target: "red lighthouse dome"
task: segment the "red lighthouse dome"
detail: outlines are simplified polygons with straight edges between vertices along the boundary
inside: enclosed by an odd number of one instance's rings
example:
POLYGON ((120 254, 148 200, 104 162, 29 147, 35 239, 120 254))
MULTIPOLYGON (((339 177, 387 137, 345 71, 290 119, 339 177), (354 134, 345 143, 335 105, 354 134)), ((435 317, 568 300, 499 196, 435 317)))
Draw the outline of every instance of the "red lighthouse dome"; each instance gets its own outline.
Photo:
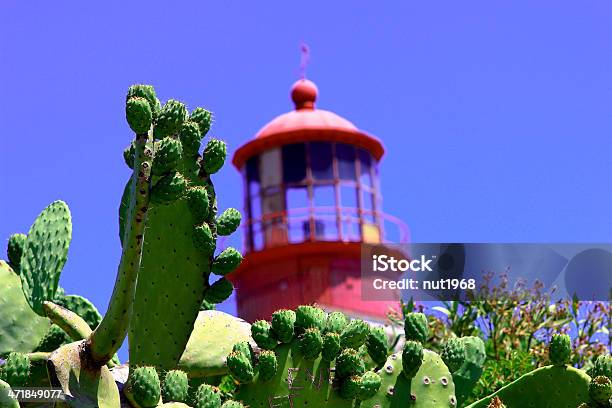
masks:
POLYGON ((350 314, 376 319, 384 318, 390 306, 389 302, 371 302, 361 299, 360 262, 361 244, 388 242, 391 229, 395 232, 394 242, 407 241, 407 231, 404 224, 382 212, 378 172, 378 163, 385 152, 380 140, 359 129, 350 121, 332 112, 315 108, 319 90, 312 81, 301 79, 294 83, 290 95, 296 109, 276 117, 259 130, 253 138, 234 153, 233 163, 243 175, 245 196, 244 205, 244 233, 245 261, 231 277, 235 284, 239 316, 249 320, 268 318, 276 309, 304 304, 316 303, 328 309, 339 309, 350 314))

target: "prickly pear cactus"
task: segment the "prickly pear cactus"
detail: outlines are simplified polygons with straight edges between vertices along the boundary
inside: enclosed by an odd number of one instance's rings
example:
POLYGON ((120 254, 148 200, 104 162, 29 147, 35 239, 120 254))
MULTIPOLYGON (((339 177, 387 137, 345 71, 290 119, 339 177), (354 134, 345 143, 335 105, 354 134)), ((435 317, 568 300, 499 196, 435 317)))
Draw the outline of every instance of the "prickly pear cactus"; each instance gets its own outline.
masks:
POLYGON ((7 250, 7 256, 8 262, 11 267, 15 273, 20 274, 20 270, 21 258, 24 250, 27 237, 25 234, 19 233, 15 233, 10 236, 8 241, 7 250))
POLYGON ((468 336, 470 337, 463 337, 459 339, 463 345, 465 353, 463 361, 458 369, 452 372, 453 380, 455 384, 456 394, 459 407, 471 394, 473 389, 480 378, 484 370, 484 365, 486 360, 485 343, 478 337, 468 336))
POLYGON ((94 305, 87 299, 81 296, 75 295, 65 295, 61 296, 57 296, 53 302, 75 313, 85 320, 91 329, 95 329, 102 320, 102 316, 94 305))
POLYGON ((34 311, 44 317, 43 302, 54 299, 58 284, 60 274, 67 259, 67 254, 72 232, 71 216, 67 205, 61 201, 55 201, 42 211, 30 229, 25 244, 20 264, 20 274, 23 291, 28 302, 34 311))
POLYGON ((254 343, 251 337, 251 326, 243 320, 220 311, 210 310, 199 312, 198 316, 186 347, 179 362, 178 367, 189 374, 190 378, 206 377, 227 374, 226 358, 235 344, 243 341, 254 343))
POLYGON ((7 408, 19 408, 19 402, 10 394, 11 388, 9 384, 2 380, 0 380, 0 407, 7 408))
MULTIPOLYGON (((210 175, 219 170, 225 160, 226 148, 224 143, 216 139, 210 140, 202 158, 198 153, 199 144, 210 126, 210 114, 199 107, 189 117, 183 103, 170 99, 162 108, 153 125, 156 141, 153 146, 153 154, 151 202, 147 217, 147 229, 144 237, 143 252, 130 325, 129 343, 130 363, 136 365, 150 364, 160 369, 172 369, 176 367, 186 347, 203 300, 213 304, 223 302, 231 293, 233 288, 230 282, 223 278, 213 283, 210 273, 224 275, 234 270, 242 260, 240 253, 231 247, 215 257, 215 243, 217 234, 216 197, 210 175)), ((235 212, 231 212, 221 221, 223 234, 230 234, 238 227, 239 219, 235 212)), ((181 364, 196 360, 192 357, 186 357, 181 364)))
POLYGON ((429 335, 429 328, 426 316, 422 313, 410 313, 406 315, 404 325, 405 336, 407 340, 417 341, 421 343, 425 343, 428 339, 429 335))
POLYGON ((10 267, 5 261, 0 260, 0 355, 6 354, 12 351, 21 352, 30 352, 35 350, 51 326, 51 322, 46 317, 42 317, 35 313, 31 308, 23 294, 20 278, 10 267))
POLYGON ((541 407, 576 407, 581 403, 589 399, 589 387, 590 377, 582 371, 569 366, 549 366, 539 368, 524 375, 515 381, 503 387, 493 394, 470 405, 466 408, 486 408, 491 402, 494 397, 499 397, 508 408, 541 407))
POLYGON ((142 366, 131 370, 128 383, 124 389, 124 393, 132 404, 133 406, 143 408, 151 408, 156 406, 159 404, 161 396, 161 386, 158 374, 154 367, 148 367, 142 366))
POLYGON ((162 396, 164 402, 184 402, 187 400, 189 384, 187 374, 180 370, 170 370, 165 374, 161 390, 162 396))

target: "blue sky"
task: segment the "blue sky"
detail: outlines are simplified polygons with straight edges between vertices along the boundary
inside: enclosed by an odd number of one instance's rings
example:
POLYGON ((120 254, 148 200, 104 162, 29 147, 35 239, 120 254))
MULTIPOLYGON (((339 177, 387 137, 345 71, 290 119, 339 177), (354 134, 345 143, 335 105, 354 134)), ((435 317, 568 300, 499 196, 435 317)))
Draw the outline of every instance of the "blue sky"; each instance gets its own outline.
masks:
MULTIPOLYGON (((120 154, 132 137, 124 118, 124 93, 131 83, 152 83, 162 100, 175 96, 193 107, 202 105, 214 111, 216 120, 211 133, 227 141, 231 152, 251 137, 265 122, 290 109, 289 88, 299 74, 299 46, 303 40, 312 49, 307 74, 320 87, 319 107, 334 110, 383 140, 387 150, 381 166, 384 209, 408 223, 415 241, 520 242, 612 242, 612 7, 608 1, 417 2, 392 1, 375 4, 367 1, 253 2, 139 2, 108 1, 97 7, 87 2, 56 2, 3 0, 0 5, 0 142, 0 237, 27 230, 38 213, 54 199, 64 199, 72 209, 74 230, 69 259, 60 282, 68 292, 88 296, 103 312, 110 296, 120 253, 116 219, 120 194, 129 172, 120 154)), ((221 207, 242 207, 239 174, 229 165, 216 178, 221 207)), ((235 310, 230 301, 224 310, 235 310)))

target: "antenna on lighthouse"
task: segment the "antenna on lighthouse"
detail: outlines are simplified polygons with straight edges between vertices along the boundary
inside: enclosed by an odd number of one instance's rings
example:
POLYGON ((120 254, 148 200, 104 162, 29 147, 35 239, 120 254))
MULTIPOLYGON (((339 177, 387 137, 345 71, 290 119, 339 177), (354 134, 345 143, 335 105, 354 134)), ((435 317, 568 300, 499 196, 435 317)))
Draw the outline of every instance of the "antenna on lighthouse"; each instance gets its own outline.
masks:
POLYGON ((300 64, 300 78, 305 80, 306 76, 306 68, 310 58, 310 51, 308 46, 306 43, 302 42, 300 49, 301 53, 300 64))

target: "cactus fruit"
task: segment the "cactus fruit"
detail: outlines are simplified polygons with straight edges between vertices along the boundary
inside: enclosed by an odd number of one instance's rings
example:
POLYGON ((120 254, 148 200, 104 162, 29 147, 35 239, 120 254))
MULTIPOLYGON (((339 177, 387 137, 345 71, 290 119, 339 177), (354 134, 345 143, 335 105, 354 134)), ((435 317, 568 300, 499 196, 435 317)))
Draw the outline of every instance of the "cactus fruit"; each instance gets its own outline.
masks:
POLYGON ((204 224, 196 226, 194 229, 194 245, 201 251, 206 254, 210 254, 214 253, 216 243, 212 232, 208 224, 204 222, 204 224))
POLYGON ((215 282, 207 288, 204 294, 204 299, 212 303, 220 303, 226 300, 232 294, 233 290, 233 286, 231 282, 225 278, 221 278, 215 282))
POLYGON ((352 348, 357 349, 362 346, 365 342, 369 333, 370 329, 369 325, 362 320, 356 319, 349 322, 342 332, 340 336, 341 342, 342 347, 348 347, 352 348))
POLYGON ((294 330, 294 326, 296 319, 296 315, 294 311, 286 309, 282 309, 277 311, 272 314, 271 323, 273 332, 275 336, 280 342, 285 343, 289 343, 293 338, 294 330))
POLYGON ((161 390, 162 397, 164 402, 186 402, 188 394, 188 378, 186 373, 180 370, 170 370, 165 374, 161 390))
POLYGON ((171 137, 166 137, 161 140, 154 143, 154 154, 152 172, 154 175, 161 176, 177 169, 182 158, 182 146, 180 141, 171 137))
POLYGON ((321 351, 323 360, 327 361, 331 361, 337 358, 341 351, 340 336, 338 333, 332 332, 327 332, 323 337, 323 342, 321 351))
POLYGON ((148 102, 154 118, 156 117, 160 110, 160 103, 156 96, 154 88, 150 85, 137 84, 129 87, 126 98, 126 103, 132 98, 144 98, 148 102))
MULTIPOLYGON (((186 196, 188 205, 191 212, 198 223, 202 222, 207 218, 209 209, 209 200, 206 188, 202 186, 194 186, 187 189, 186 196)), ((212 232, 210 235, 211 242, 212 240, 212 232)))
POLYGON ((252 381, 255 375, 251 359, 244 353, 238 351, 234 351, 228 355, 227 360, 227 365, 229 370, 231 374, 238 382, 243 383, 248 383, 252 381))
POLYGON ((414 341, 410 340, 405 343, 403 348, 402 355, 402 364, 403 372, 404 376, 408 379, 412 379, 416 374, 419 370, 422 364, 424 352, 421 343, 414 341))
POLYGON ((187 116, 187 112, 184 104, 174 99, 169 99, 161 109, 156 119, 154 129, 153 135, 155 139, 160 139, 177 134, 181 128, 181 127, 187 116))
POLYGON ((270 350, 274 349, 277 345, 277 341, 272 334, 272 329, 270 323, 264 320, 260 320, 253 323, 251 327, 251 333, 253 338, 260 348, 270 350))
POLYGON ((587 371, 587 374, 592 377, 602 376, 602 375, 612 379, 612 357, 608 353, 603 355, 599 355, 595 360, 592 367, 587 371))
POLYGON ((229 247, 224 250, 215 258, 211 267, 211 271, 217 275, 223 276, 235 270, 239 266, 243 259, 241 253, 233 247, 229 247))
POLYGON ((347 378, 353 375, 362 375, 365 371, 365 365, 359 354, 353 349, 349 348, 342 351, 336 359, 335 373, 336 377, 342 379, 347 378))
POLYGON ((76 295, 65 295, 61 296, 57 296, 53 302, 75 313, 87 322, 87 323, 92 330, 96 328, 101 321, 102 317, 96 307, 86 298, 76 295))
POLYGON ((356 396, 359 388, 360 382, 360 377, 356 375, 353 375, 344 379, 343 379, 340 385, 339 394, 342 398, 350 400, 354 399, 356 396))
POLYGON ((278 368, 278 364, 276 356, 274 352, 270 350, 263 350, 260 354, 258 364, 259 374, 259 378, 264 381, 268 381, 274 377, 278 368))
POLYGON ((298 334, 309 328, 316 328, 320 331, 324 330, 326 323, 326 313, 321 309, 317 307, 313 306, 306 305, 302 305, 297 307, 295 311, 296 315, 295 328, 298 334))
POLYGON ((25 354, 15 352, 11 352, 8 356, 4 364, 0 369, 0 380, 7 382, 12 387, 21 387, 26 384, 30 371, 30 358, 25 354))
POLYGON ((202 137, 198 124, 190 120, 183 123, 179 135, 179 139, 182 145, 183 150, 183 154, 190 156, 197 156, 199 151, 200 146, 202 137))
POLYGON ((143 366, 133 369, 130 373, 126 394, 135 403, 137 407, 150 408, 158 405, 161 395, 161 387, 159 378, 156 370, 154 367, 143 366))
POLYGON ((564 365, 569 363, 571 355, 572 350, 570 337, 566 334, 553 334, 549 347, 550 362, 554 365, 564 365))
POLYGON ((69 343, 71 339, 57 324, 52 324, 49 329, 43 338, 40 342, 35 351, 40 352, 50 352, 60 347, 61 345, 69 343))
POLYGON ((207 144, 203 154, 203 158, 202 167, 206 174, 210 175, 215 173, 220 170, 224 163, 226 158, 227 152, 227 148, 225 143, 217 139, 210 139, 207 144))
POLYGON ((217 226, 217 231, 218 235, 223 236, 228 236, 235 232, 239 226, 241 221, 241 215, 239 211, 233 208, 228 208, 218 217, 216 222, 217 226))
POLYGON ((137 134, 143 134, 148 132, 151 126, 153 118, 153 113, 151 107, 146 99, 141 97, 132 97, 127 100, 126 105, 126 119, 131 129, 137 134))
POLYGON ((321 352, 323 344, 323 341, 319 329, 315 328, 307 328, 299 337, 299 345, 300 351, 306 360, 313 360, 317 358, 321 352))
POLYGON ((376 327, 371 329, 367 337, 366 344, 368 353, 374 362, 378 365, 383 364, 386 360, 388 356, 389 352, 389 347, 387 335, 382 327, 376 327))
POLYGON ((506 385, 491 395, 471 404, 467 408, 484 408, 488 406, 493 398, 498 397, 510 408, 529 407, 574 407, 589 399, 588 390, 590 377, 582 371, 570 366, 560 366, 556 365, 538 368, 522 376, 513 382, 506 385))
POLYGON ((609 402, 612 395, 612 381, 608 377, 604 376, 598 376, 591 379, 589 386, 589 395, 594 402, 602 406, 606 406, 609 402))
POLYGON ((186 179, 178 172, 172 172, 160 178, 153 187, 151 191, 151 202, 158 204, 169 204, 181 198, 185 192, 187 185, 186 179))
POLYGON ((426 316, 422 313, 408 313, 405 318, 404 328, 406 340, 411 340, 419 342, 424 343, 426 342, 429 336, 429 328, 426 316))
POLYGON ((185 349, 182 354, 179 362, 178 368, 188 373, 190 378, 198 378, 223 375, 227 373, 226 356, 238 346, 242 344, 243 350, 248 350, 248 355, 252 359, 249 342, 253 342, 251 335, 251 325, 243 320, 223 312, 214 310, 200 311, 197 318, 185 349))
POLYGON ((444 362, 452 373, 458 370, 465 361, 465 348, 463 343, 460 339, 456 338, 450 338, 444 345, 440 354, 444 362))
POLYGON ((11 267, 15 273, 20 274, 20 268, 21 258, 24 250, 25 244, 27 237, 25 234, 18 233, 10 235, 8 242, 7 251, 8 262, 11 267))
POLYGON ((54 299, 58 284, 60 274, 67 259, 67 254, 72 234, 71 216, 67 205, 62 201, 55 201, 43 210, 30 229, 25 245, 20 266, 20 274, 23 291, 28 302, 34 311, 44 317, 43 302, 54 299))
POLYGON ((334 332, 340 334, 348 323, 348 321, 346 317, 343 313, 339 312, 333 312, 328 315, 325 330, 327 332, 334 332))
POLYGON ((221 408, 221 396, 218 388, 212 386, 207 384, 201 384, 198 388, 195 397, 195 408, 221 408))
POLYGON ((190 121, 192 121, 198 125, 201 135, 205 136, 210 129, 212 121, 212 114, 208 110, 198 107, 193 110, 190 115, 190 121))
POLYGON ((243 354, 245 356, 251 361, 253 360, 253 350, 249 342, 247 341, 244 341, 237 343, 232 347, 232 351, 235 352, 243 354))
POLYGON ((359 387, 357 393, 357 399, 361 401, 367 400, 371 398, 379 391, 382 381, 380 375, 372 371, 368 371, 362 375, 359 382, 359 387))

